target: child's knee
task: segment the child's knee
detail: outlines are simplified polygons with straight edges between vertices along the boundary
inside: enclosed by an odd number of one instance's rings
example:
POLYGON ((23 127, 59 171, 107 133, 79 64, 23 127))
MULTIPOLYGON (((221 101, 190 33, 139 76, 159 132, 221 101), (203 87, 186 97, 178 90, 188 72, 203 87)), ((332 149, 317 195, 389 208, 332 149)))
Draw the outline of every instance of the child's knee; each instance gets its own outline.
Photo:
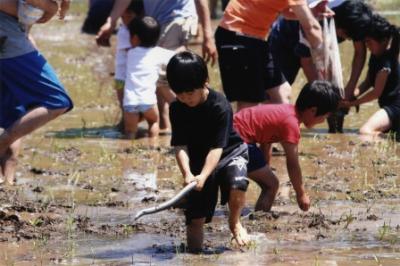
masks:
POLYGON ((370 135, 374 133, 373 129, 367 124, 364 124, 360 129, 360 131, 359 129, 360 134, 366 135, 370 135))
POLYGON ((66 108, 54 109, 49 111, 49 112, 53 117, 54 118, 55 118, 63 114, 69 110, 71 108, 69 107, 64 107, 66 108))

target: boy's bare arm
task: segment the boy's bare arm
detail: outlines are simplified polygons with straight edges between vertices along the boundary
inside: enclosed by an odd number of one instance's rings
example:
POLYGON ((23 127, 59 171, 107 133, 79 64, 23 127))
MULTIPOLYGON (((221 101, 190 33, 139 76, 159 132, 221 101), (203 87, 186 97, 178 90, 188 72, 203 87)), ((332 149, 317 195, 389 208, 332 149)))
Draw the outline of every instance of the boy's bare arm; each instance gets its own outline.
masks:
POLYGON ((189 162, 190 161, 189 158, 186 146, 178 146, 176 147, 175 148, 175 154, 178 165, 181 172, 185 180, 184 181, 185 184, 187 184, 193 181, 194 176, 193 175, 191 172, 189 162))
POLYGON ((200 191, 203 187, 207 179, 217 166, 220 160, 223 150, 222 148, 215 148, 210 150, 206 158, 204 165, 200 174, 195 177, 195 179, 197 183, 196 189, 200 191))
POLYGON ((304 211, 308 210, 310 206, 310 200, 308 196, 305 191, 304 185, 302 179, 302 175, 298 157, 298 145, 286 142, 281 142, 283 147, 286 155, 286 160, 288 173, 290 178, 290 180, 296 193, 296 196, 299 207, 304 211))

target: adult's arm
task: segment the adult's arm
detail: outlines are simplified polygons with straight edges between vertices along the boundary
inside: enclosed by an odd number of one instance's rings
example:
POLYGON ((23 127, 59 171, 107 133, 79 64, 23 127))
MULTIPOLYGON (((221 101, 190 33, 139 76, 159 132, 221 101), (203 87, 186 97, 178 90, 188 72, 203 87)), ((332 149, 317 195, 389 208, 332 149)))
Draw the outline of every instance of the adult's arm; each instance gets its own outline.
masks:
POLYGON ((296 5, 291 7, 291 8, 293 12, 296 16, 300 23, 303 29, 307 39, 311 46, 311 48, 317 48, 322 47, 322 44, 323 40, 321 27, 320 25, 312 13, 308 6, 304 4, 305 5, 296 5))
POLYGON ((304 73, 306 77, 308 82, 311 82, 318 79, 318 75, 313 61, 311 57, 301 57, 300 59, 300 63, 304 73))
POLYGON ((110 46, 110 38, 112 34, 116 27, 117 22, 119 18, 130 4, 131 0, 115 0, 114 3, 112 10, 106 22, 100 29, 96 37, 96 41, 98 45, 103 46, 110 46))
POLYGON ((210 13, 209 9, 208 0, 195 0, 197 13, 198 13, 200 23, 202 27, 203 33, 203 41, 202 50, 203 56, 206 62, 211 61, 212 66, 216 62, 217 56, 217 51, 213 35, 212 27, 211 26, 210 13))
POLYGON ((365 43, 361 41, 357 41, 353 42, 354 52, 352 64, 352 68, 350 78, 345 88, 345 98, 349 100, 351 100, 354 96, 354 92, 363 69, 366 59, 367 50, 366 49, 365 43))

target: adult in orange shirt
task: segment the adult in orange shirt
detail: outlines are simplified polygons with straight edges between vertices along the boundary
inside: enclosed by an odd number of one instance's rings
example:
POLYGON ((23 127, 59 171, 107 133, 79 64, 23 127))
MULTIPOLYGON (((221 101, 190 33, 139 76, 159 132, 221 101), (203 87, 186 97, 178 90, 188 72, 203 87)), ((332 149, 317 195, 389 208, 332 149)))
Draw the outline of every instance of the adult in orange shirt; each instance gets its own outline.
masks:
POLYGON ((255 105, 268 99, 272 102, 283 102, 283 98, 279 86, 282 82, 282 74, 277 71, 273 64, 272 56, 270 52, 266 39, 272 24, 280 14, 290 19, 298 19, 303 28, 306 36, 313 49, 322 48, 322 35, 321 28, 319 24, 308 7, 307 0, 231 0, 226 9, 215 35, 216 43, 219 55, 219 65, 221 74, 223 89, 230 102, 237 101, 237 110, 247 107, 255 105))

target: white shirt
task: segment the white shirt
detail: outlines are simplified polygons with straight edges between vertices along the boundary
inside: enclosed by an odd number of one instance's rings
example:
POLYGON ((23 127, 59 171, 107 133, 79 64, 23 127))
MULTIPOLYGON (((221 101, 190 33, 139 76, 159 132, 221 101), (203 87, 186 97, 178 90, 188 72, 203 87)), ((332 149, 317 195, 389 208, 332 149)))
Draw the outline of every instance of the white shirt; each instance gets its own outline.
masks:
POLYGON ((125 81, 126 74, 127 54, 128 49, 131 48, 130 38, 130 34, 126 26, 127 25, 121 24, 118 30, 117 35, 116 53, 115 58, 115 79, 118 80, 125 81))
POLYGON ((127 67, 124 91, 124 95, 123 106, 133 105, 152 104, 157 104, 156 91, 156 85, 159 75, 159 71, 163 65, 167 65, 170 59, 176 52, 159 47, 155 47, 147 48, 138 46, 140 47, 133 48, 128 51, 127 67))

